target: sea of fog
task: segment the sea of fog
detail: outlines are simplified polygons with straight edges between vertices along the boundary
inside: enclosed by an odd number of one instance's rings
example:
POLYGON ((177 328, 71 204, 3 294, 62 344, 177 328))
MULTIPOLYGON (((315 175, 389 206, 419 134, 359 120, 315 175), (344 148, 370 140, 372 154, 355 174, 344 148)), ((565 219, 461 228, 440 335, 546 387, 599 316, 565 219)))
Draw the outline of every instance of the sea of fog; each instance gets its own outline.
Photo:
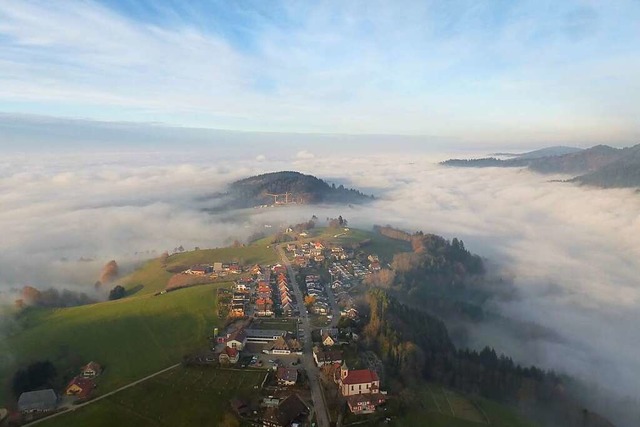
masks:
POLYGON ((181 245, 187 248, 224 246, 236 239, 245 240, 255 233, 310 218, 343 215, 352 226, 369 228, 374 223, 462 238, 468 248, 486 258, 514 280, 518 298, 490 301, 490 308, 504 316, 536 324, 555 332, 552 339, 543 335, 525 341, 490 324, 477 327, 470 338, 476 346, 490 345, 522 362, 566 372, 628 396, 640 397, 640 285, 640 238, 640 196, 630 190, 603 190, 550 181, 566 176, 542 176, 519 168, 456 169, 439 166, 436 162, 450 157, 447 153, 383 153, 355 150, 339 154, 313 149, 277 153, 267 148, 223 156, 215 152, 153 152, 11 155, 0 160, 0 228, 3 237, 0 258, 0 290, 4 296, 25 284, 85 289, 95 282, 101 265, 114 258, 126 269, 145 259, 181 245), (298 170, 378 196, 370 205, 353 207, 317 206, 248 210, 238 213, 206 214, 207 204, 199 197, 223 190, 229 182, 258 173, 282 170, 298 170))

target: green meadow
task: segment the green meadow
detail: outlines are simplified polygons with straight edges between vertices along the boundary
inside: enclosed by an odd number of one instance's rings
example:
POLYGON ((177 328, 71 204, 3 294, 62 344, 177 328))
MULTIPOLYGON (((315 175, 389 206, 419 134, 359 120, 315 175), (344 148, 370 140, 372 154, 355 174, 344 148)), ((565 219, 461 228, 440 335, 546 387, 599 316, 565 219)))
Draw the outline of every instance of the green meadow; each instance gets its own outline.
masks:
POLYGON ((233 418, 229 404, 229 400, 235 397, 243 397, 248 398, 257 394, 267 372, 254 370, 225 370, 210 368, 187 368, 179 367, 114 395, 80 409, 71 414, 65 414, 41 424, 44 427, 109 427, 114 425, 125 426, 213 426, 223 424, 233 418))
POLYGON ((184 354, 207 345, 207 337, 219 322, 217 315, 216 288, 227 284, 216 284, 189 288, 157 296, 147 294, 89 305, 60 309, 28 309, 19 318, 20 330, 7 339, 7 346, 10 350, 13 363, 3 367, 0 376, 4 385, 1 398, 7 397, 8 381, 16 368, 38 360, 51 360, 61 377, 72 377, 82 364, 92 360, 104 366, 105 370, 99 381, 99 392, 108 391, 179 362, 184 354))

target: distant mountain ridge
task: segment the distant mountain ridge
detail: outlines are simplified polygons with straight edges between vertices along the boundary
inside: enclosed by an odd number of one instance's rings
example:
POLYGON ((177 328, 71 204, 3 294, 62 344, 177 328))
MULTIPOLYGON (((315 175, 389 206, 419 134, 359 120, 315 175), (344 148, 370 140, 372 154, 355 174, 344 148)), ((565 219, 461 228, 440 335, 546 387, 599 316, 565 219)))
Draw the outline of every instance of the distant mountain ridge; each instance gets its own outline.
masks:
MULTIPOLYGON (((631 188, 640 187, 640 144, 634 146, 620 149, 604 145, 599 145, 586 149, 560 154, 541 157, 531 157, 526 155, 537 152, 526 153, 513 159, 501 160, 493 157, 477 159, 451 159, 441 163, 442 165, 456 167, 526 167, 536 172, 543 173, 555 173, 577 175, 570 182, 606 188, 631 188)), ((545 149, 537 151, 545 153, 545 149)), ((555 151, 548 149, 546 153, 555 151)))
POLYGON ((262 174, 239 180, 229 185, 228 192, 217 195, 226 199, 225 208, 242 208, 267 205, 312 204, 324 203, 353 204, 363 203, 374 199, 373 195, 366 195, 355 189, 347 188, 342 185, 329 184, 323 180, 312 175, 303 174, 295 171, 282 171, 262 174))
POLYGON ((523 153, 518 154, 514 153, 495 153, 491 156, 496 156, 509 157, 521 159, 532 159, 545 157, 556 156, 580 152, 584 149, 581 148, 565 146, 554 146, 523 153))

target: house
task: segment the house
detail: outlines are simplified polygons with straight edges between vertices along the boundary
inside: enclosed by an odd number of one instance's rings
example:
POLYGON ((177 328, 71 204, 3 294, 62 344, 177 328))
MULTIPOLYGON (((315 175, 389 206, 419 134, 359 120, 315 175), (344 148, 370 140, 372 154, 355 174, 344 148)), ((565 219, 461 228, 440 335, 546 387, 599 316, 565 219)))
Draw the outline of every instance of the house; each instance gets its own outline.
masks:
POLYGON ((326 332, 325 331, 322 335, 322 344, 325 346, 331 347, 332 346, 336 343, 334 339, 331 336, 331 335, 326 332))
POLYGON ((328 351, 324 351, 316 348, 313 352, 313 357, 315 362, 318 367, 321 367, 325 365, 334 364, 342 364, 343 358, 342 352, 336 350, 328 351))
POLYGON ((256 301, 256 315, 261 316, 270 316, 274 314, 272 310, 273 308, 273 301, 269 298, 258 298, 256 301))
POLYGON ((246 283, 236 283, 235 288, 238 291, 247 291, 248 289, 246 283))
POLYGON ((357 415, 362 414, 367 414, 375 412, 376 407, 385 402, 385 396, 379 393, 373 393, 371 394, 360 394, 347 397, 347 403, 349 408, 351 412, 357 415))
POLYGON ((293 312, 293 305, 289 302, 285 303, 284 302, 282 306, 281 307, 283 313, 289 314, 293 312))
POLYGON ((220 262, 215 262, 213 266, 213 270, 216 272, 222 272, 223 270, 223 264, 220 262))
POLYGON ((247 331, 243 328, 241 328, 228 335, 226 345, 227 347, 236 349, 242 351, 247 342, 247 331))
POLYGON ((245 304, 243 303, 232 303, 231 308, 229 315, 234 318, 240 317, 244 317, 245 315, 245 304))
POLYGON ((57 408, 58 398, 54 390, 50 389, 41 390, 25 392, 20 395, 18 401, 18 408, 21 413, 46 412, 52 411, 57 408))
POLYGON ((380 381, 376 372, 370 369, 354 370, 349 370, 345 361, 340 369, 338 382, 340 389, 342 395, 346 397, 361 394, 379 393, 380 389, 380 381))
POLYGON ((276 377, 279 385, 292 386, 296 384, 298 377, 298 373, 297 369, 293 368, 279 367, 276 372, 276 377))
POLYGON ((281 336, 279 336, 274 342, 270 350, 271 355, 272 354, 290 354, 291 352, 290 348, 285 339, 281 336))
POLYGON ((304 402, 299 398, 297 394, 293 394, 279 402, 279 404, 275 407, 270 407, 266 409, 263 418, 263 427, 290 427, 295 422, 303 422, 307 417, 309 410, 304 402))
POLYGON ((208 265, 194 265, 188 270, 187 271, 188 274, 203 276, 212 272, 212 267, 208 265))
POLYGON ((222 364, 236 364, 239 360, 239 350, 236 348, 225 347, 223 351, 219 354, 219 362, 222 364))
POLYGON ((101 367, 98 363, 91 361, 81 369, 81 375, 86 378, 93 378, 101 374, 101 367))
POLYGON ((70 382, 65 389, 65 395, 71 396, 75 396, 80 399, 88 398, 95 386, 93 379, 89 378, 85 378, 81 376, 75 376, 70 382))
POLYGON ((301 355, 303 350, 302 346, 298 340, 296 339, 287 339, 287 345, 288 345, 291 352, 292 353, 299 354, 301 355))

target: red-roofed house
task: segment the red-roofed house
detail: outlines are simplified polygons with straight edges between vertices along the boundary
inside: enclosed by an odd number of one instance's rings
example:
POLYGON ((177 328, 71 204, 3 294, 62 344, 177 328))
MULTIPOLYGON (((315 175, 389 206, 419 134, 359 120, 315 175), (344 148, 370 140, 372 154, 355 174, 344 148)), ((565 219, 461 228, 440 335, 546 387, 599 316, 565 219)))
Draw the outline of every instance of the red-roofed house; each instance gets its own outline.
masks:
POLYGON ((237 348, 224 347, 226 348, 220 353, 219 357, 219 361, 221 364, 226 363, 235 364, 238 362, 239 358, 239 352, 237 348))
POLYGON ((373 394, 361 394, 350 396, 346 398, 350 411, 355 414, 366 414, 375 412, 376 407, 381 404, 385 402, 385 396, 379 393, 375 393, 373 394))
POLYGON ((87 398, 95 387, 94 379, 86 378, 80 376, 76 376, 70 382, 65 389, 65 394, 71 396, 75 396, 79 399, 87 398))
POLYGON ((88 378, 92 378, 98 376, 101 372, 101 367, 98 363, 91 361, 81 369, 81 372, 82 376, 88 378))

